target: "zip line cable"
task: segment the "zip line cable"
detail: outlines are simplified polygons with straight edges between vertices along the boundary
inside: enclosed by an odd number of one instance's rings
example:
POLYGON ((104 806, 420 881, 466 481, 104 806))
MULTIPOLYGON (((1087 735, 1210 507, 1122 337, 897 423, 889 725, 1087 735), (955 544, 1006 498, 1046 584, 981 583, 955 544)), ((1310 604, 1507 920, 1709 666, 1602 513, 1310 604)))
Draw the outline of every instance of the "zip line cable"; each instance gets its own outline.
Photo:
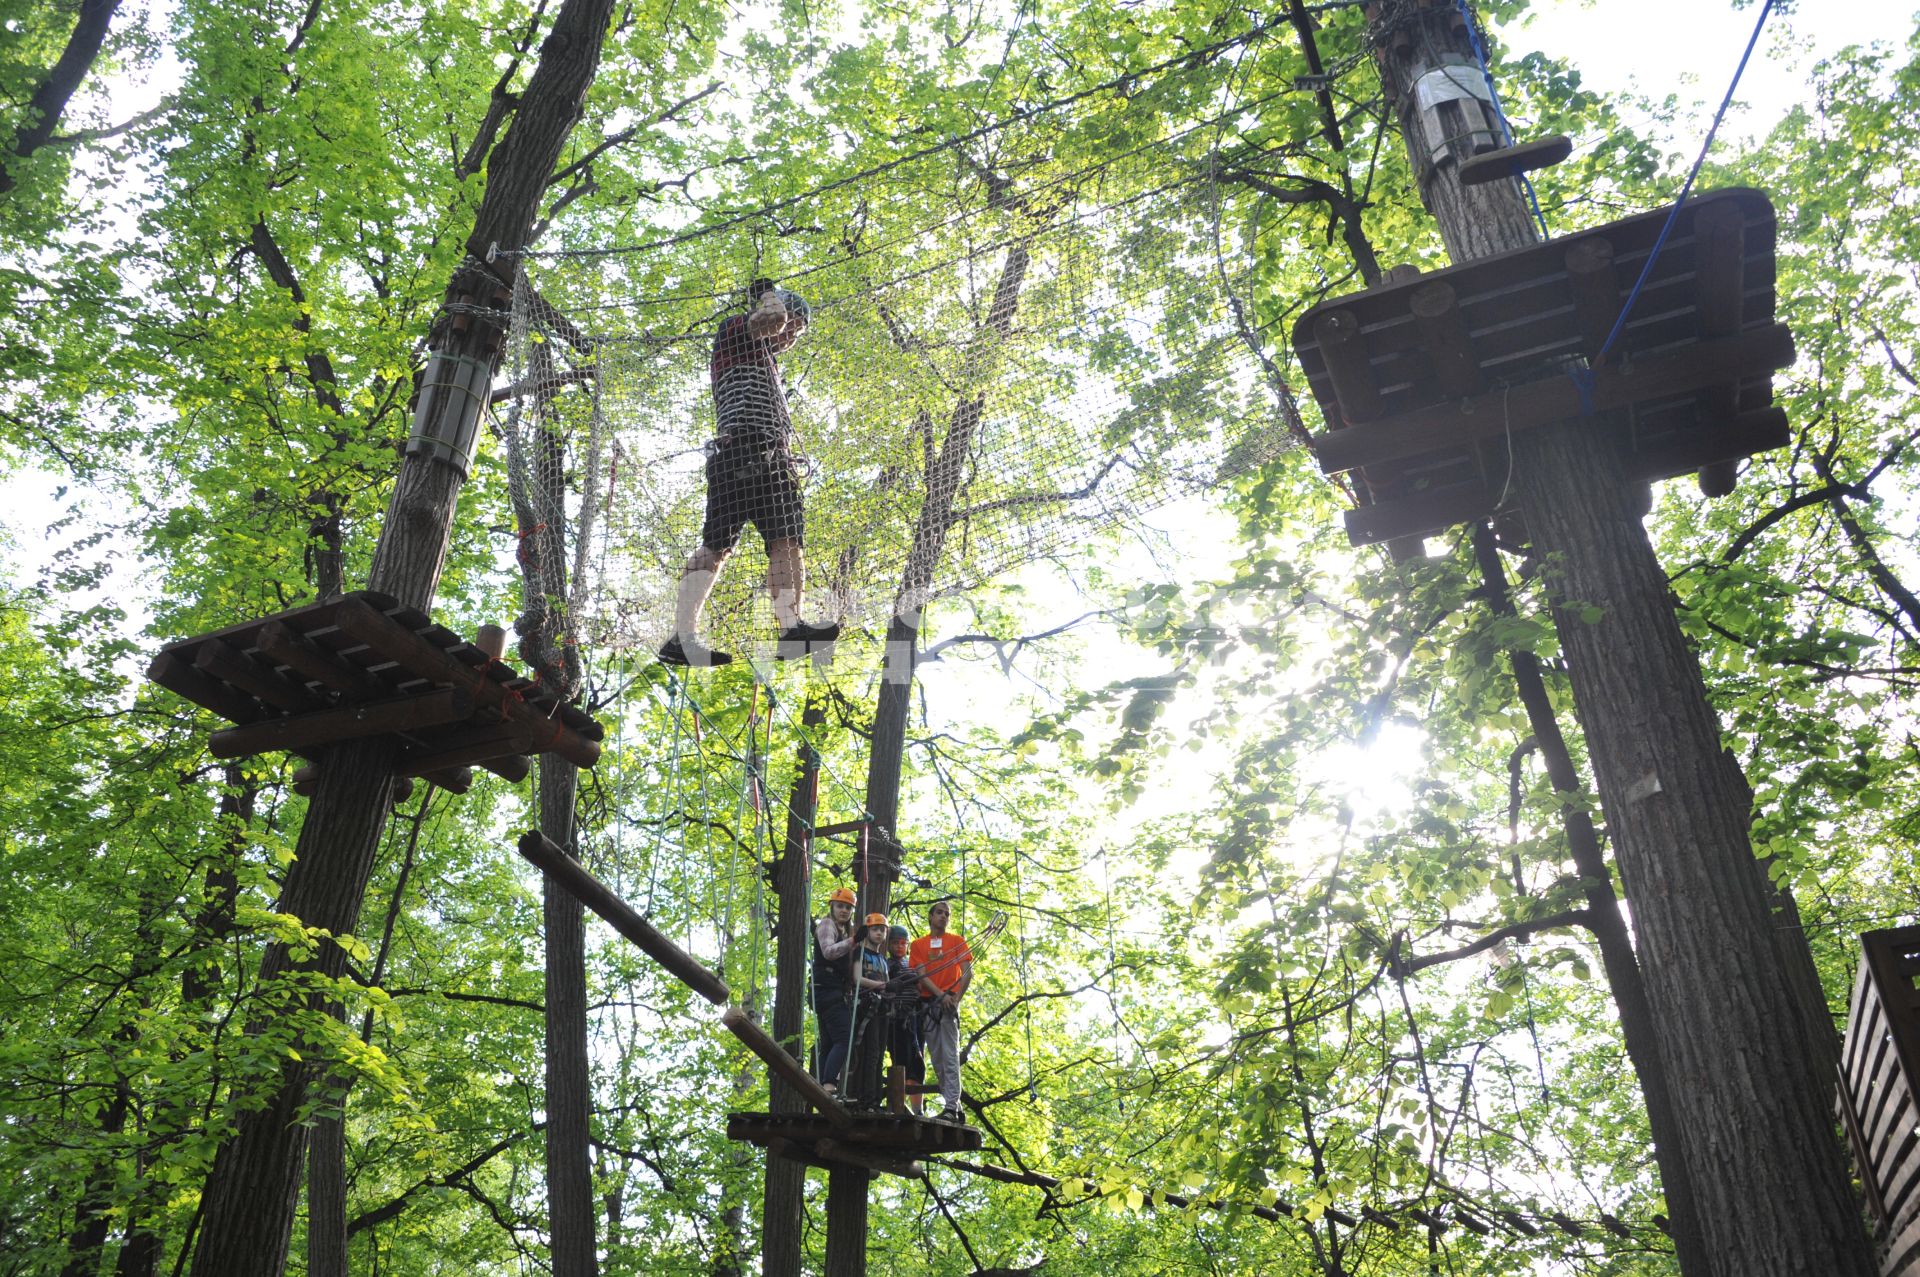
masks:
MULTIPOLYGON (((1197 68, 1206 65, 1217 56, 1264 34, 1289 17, 1256 24, 1239 34, 1139 69, 1133 69, 1086 88, 1012 113, 977 128, 738 215, 673 235, 633 245, 594 249, 552 250, 495 250, 497 258, 550 259, 566 257, 605 257, 644 253, 688 243, 758 220, 845 187, 858 184, 920 160, 925 159, 1106 92, 1133 88, 1144 78, 1186 66, 1197 68)), ((1365 0, 1335 0, 1307 8, 1316 13, 1360 6, 1365 0)))
POLYGON ((1629 316, 1650 276, 1700 172, 1773 7, 1775 0, 1764 0, 1761 10, 1730 82, 1694 162, 1642 269, 1603 344, 1590 362, 1589 368, 1576 370, 1572 375, 1581 392, 1583 415, 1591 415, 1593 411, 1591 400, 1592 369, 1602 364, 1624 331, 1629 316))

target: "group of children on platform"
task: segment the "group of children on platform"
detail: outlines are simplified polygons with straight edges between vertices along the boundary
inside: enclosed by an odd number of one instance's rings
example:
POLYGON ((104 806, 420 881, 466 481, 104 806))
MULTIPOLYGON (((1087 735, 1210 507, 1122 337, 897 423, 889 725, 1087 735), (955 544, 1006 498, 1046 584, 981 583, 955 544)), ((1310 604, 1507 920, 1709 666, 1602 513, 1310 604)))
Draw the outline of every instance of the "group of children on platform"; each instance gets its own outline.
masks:
POLYGON ((817 1024, 818 1078, 831 1092, 844 1090, 853 1102, 879 1102, 878 1051, 883 1041, 893 1064, 904 1069, 912 1111, 921 1112, 920 1090, 930 1060, 944 1104, 935 1119, 963 1123, 958 1052, 958 1008, 972 980, 973 956, 963 936, 949 930, 952 906, 942 899, 928 909, 928 934, 910 941, 906 927, 890 925, 886 914, 869 913, 860 928, 853 927, 854 893, 842 887, 829 897, 829 915, 815 923, 813 981, 817 1024))

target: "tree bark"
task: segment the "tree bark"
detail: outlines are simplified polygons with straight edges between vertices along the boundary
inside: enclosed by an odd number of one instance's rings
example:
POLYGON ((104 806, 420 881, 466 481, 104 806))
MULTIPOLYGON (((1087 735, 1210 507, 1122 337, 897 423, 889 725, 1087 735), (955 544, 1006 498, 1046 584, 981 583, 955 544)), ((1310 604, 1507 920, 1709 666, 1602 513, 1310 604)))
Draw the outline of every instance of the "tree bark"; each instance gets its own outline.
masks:
MULTIPOLYGON (((276 1277, 284 1270, 307 1138, 303 1115, 313 1074, 308 1062, 287 1060, 261 1107, 241 1113, 217 1153, 204 1193, 204 1217, 191 1270, 193 1277, 276 1277)), ((489 166, 489 180, 464 262, 448 289, 448 301, 493 287, 499 280, 480 265, 492 243, 509 250, 523 247, 543 191, 595 76, 613 0, 565 0, 507 134, 489 166)), ((320 777, 278 904, 279 910, 337 934, 355 930, 384 820, 397 746, 385 739, 330 748, 318 757, 320 777)), ((462 474, 424 454, 404 461, 375 554, 370 585, 416 607, 429 610, 445 557, 462 474)), ((443 318, 430 344, 437 354, 497 364, 496 330, 477 315, 458 328, 443 318)), ((430 398, 428 410, 471 427, 480 406, 464 395, 443 395, 430 398)), ((272 945, 263 959, 260 987, 271 988, 293 966, 283 946, 272 945)), ((343 971, 344 952, 324 943, 312 968, 334 978, 343 971)))
MULTIPOLYGON (((1748 838, 1750 796, 1738 766, 1724 749, 1696 662, 1676 621, 1664 573, 1630 503, 1606 421, 1575 421, 1521 433, 1513 440, 1515 481, 1530 535, 1550 569, 1557 627, 1636 928, 1648 996, 1673 1091, 1684 1156, 1714 1273, 1836 1274, 1867 1277, 1873 1262, 1829 1111, 1832 1079, 1817 1087, 1811 1062, 1822 1054, 1774 937, 1765 880, 1748 838), (1596 623, 1582 620, 1584 607, 1600 608, 1596 623)), ((1459 139, 1494 127, 1479 101, 1442 103, 1439 118, 1422 121, 1413 85, 1446 64, 1471 66, 1474 58, 1462 16, 1448 8, 1394 4, 1370 13, 1385 90, 1396 107, 1423 195, 1453 256, 1464 260, 1533 244, 1535 235, 1516 181, 1464 188, 1458 181, 1459 139)))
MULTIPOLYGON (((817 814, 820 757, 810 738, 827 720, 823 702, 810 696, 800 720, 807 739, 800 748, 799 768, 789 797, 787 826, 782 851, 772 870, 776 902, 775 979, 771 1029, 774 1038, 797 1062, 806 1062, 803 1032, 810 956, 809 911, 812 830, 817 814)), ((801 1277, 805 1166, 791 1158, 766 1157, 762 1213, 762 1277, 801 1277)), ((774 1075, 770 1080, 769 1108, 772 1113, 802 1113, 807 1106, 784 1079, 774 1075)))
MULTIPOLYGON (((940 447, 928 468, 926 488, 887 640, 882 682, 877 701, 866 791, 873 875, 863 886, 861 911, 888 912, 892 884, 899 872, 898 813, 906 731, 919 636, 919 622, 953 518, 953 504, 985 410, 985 395, 977 392, 960 401, 950 419, 940 447)), ((831 1277, 864 1277, 868 1171, 850 1168, 830 1171, 827 1271, 831 1277)), ((970 390, 992 375, 993 356, 1010 331, 1031 258, 1025 244, 1015 244, 1006 254, 986 318, 957 384, 970 390)))
MULTIPOLYGON (((345 1159, 346 1148, 344 1114, 322 1116, 315 1121, 309 1143, 307 1187, 307 1277, 348 1277, 345 1159)), ((321 1081, 322 1088, 334 1082, 330 1077, 321 1081)), ((342 1092, 339 1102, 344 1105, 346 1096, 342 1092)))
POLYGON ((12 158, 0 167, 0 195, 14 190, 17 184, 17 161, 26 159, 50 141, 67 104, 85 78, 98 56, 121 0, 82 0, 74 29, 62 54, 31 98, 24 125, 15 136, 11 146, 12 158))
MULTIPOLYGON (((1555 791, 1561 796, 1561 819, 1588 904, 1588 924, 1600 950, 1603 968, 1619 1015, 1623 1040, 1643 1095, 1678 1262, 1683 1275, 1709 1274, 1711 1265, 1684 1156, 1681 1131, 1645 985, 1613 887, 1611 873, 1584 802, 1583 787, 1549 697, 1538 659, 1530 650, 1512 649, 1508 654, 1517 689, 1555 791)), ((1490 527, 1482 522, 1473 529, 1473 545, 1492 611, 1500 615, 1515 615, 1505 571, 1490 527)))
MULTIPOLYGON (((597 1277, 596 1206, 592 1193, 591 1106, 592 1096, 588 1054, 585 963, 584 912, 579 899, 543 875, 546 952, 546 1164, 552 1273, 557 1277, 597 1277)), ((549 753, 541 757, 539 779, 540 824, 543 833, 578 860, 574 821, 577 767, 549 753)))

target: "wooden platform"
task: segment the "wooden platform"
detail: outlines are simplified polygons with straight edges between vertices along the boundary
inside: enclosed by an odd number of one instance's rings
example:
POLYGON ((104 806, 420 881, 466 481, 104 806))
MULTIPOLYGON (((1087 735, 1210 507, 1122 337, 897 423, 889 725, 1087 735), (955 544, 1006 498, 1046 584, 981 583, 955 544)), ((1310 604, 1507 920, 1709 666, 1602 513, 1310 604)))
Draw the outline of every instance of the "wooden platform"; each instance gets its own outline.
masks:
POLYGON ((209 747, 216 757, 238 757, 281 749, 310 758, 334 743, 377 735, 392 735, 402 747, 396 776, 426 778, 460 791, 474 764, 516 782, 528 774, 527 755, 551 750, 583 767, 595 764, 604 730, 589 715, 562 701, 416 610, 374 592, 358 592, 167 645, 147 669, 149 679, 235 724, 213 734, 209 747))
POLYGON ((1296 321, 1292 342, 1329 427, 1313 444, 1325 473, 1359 470, 1361 506, 1346 517, 1355 545, 1417 537, 1490 514, 1509 486, 1507 437, 1548 423, 1588 416, 1618 437, 1629 479, 1651 481, 1697 470, 1710 496, 1730 491, 1737 459, 1788 442, 1785 414, 1773 406, 1771 374, 1794 360, 1791 333, 1775 321, 1775 216, 1760 191, 1735 188, 1698 196, 1685 205, 1621 334, 1583 389, 1570 374, 1599 353, 1670 212, 1668 208, 1320 304, 1296 321))
POLYGON ((888 1112, 851 1111, 846 1125, 820 1113, 786 1114, 735 1112, 728 1114, 727 1138, 761 1145, 772 1154, 827 1168, 849 1165, 883 1173, 919 1178, 925 1171, 917 1159, 926 1155, 977 1151, 983 1147, 983 1135, 977 1128, 888 1112))
POLYGON ((1920 1109, 1916 1109, 1916 1088, 1920 1082, 1920 925, 1870 932, 1862 936, 1862 959, 1854 989, 1842 1055, 1838 1108, 1848 1135, 1872 1219, 1882 1277, 1916 1277, 1920 1272, 1920 1109))

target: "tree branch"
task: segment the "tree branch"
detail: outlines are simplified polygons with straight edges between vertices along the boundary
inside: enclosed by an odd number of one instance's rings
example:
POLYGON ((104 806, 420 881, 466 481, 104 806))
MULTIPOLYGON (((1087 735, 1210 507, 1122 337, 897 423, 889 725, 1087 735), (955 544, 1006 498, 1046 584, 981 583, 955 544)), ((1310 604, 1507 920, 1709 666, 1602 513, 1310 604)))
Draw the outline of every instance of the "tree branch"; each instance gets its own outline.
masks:
POLYGON ((1509 938, 1527 938, 1541 931, 1573 927, 1592 928, 1591 913, 1585 909, 1576 909, 1541 919, 1515 923, 1485 934, 1475 941, 1458 949, 1404 959, 1398 968, 1400 975, 1408 975, 1426 968, 1468 958, 1492 948, 1509 938))
MULTIPOLYGON (((67 103, 85 78, 97 58, 120 0, 81 0, 77 22, 62 53, 32 97, 27 108, 27 122, 14 139, 10 149, 15 159, 25 159, 49 142, 67 103)), ((12 191, 18 182, 12 170, 0 163, 0 195, 12 191)))

